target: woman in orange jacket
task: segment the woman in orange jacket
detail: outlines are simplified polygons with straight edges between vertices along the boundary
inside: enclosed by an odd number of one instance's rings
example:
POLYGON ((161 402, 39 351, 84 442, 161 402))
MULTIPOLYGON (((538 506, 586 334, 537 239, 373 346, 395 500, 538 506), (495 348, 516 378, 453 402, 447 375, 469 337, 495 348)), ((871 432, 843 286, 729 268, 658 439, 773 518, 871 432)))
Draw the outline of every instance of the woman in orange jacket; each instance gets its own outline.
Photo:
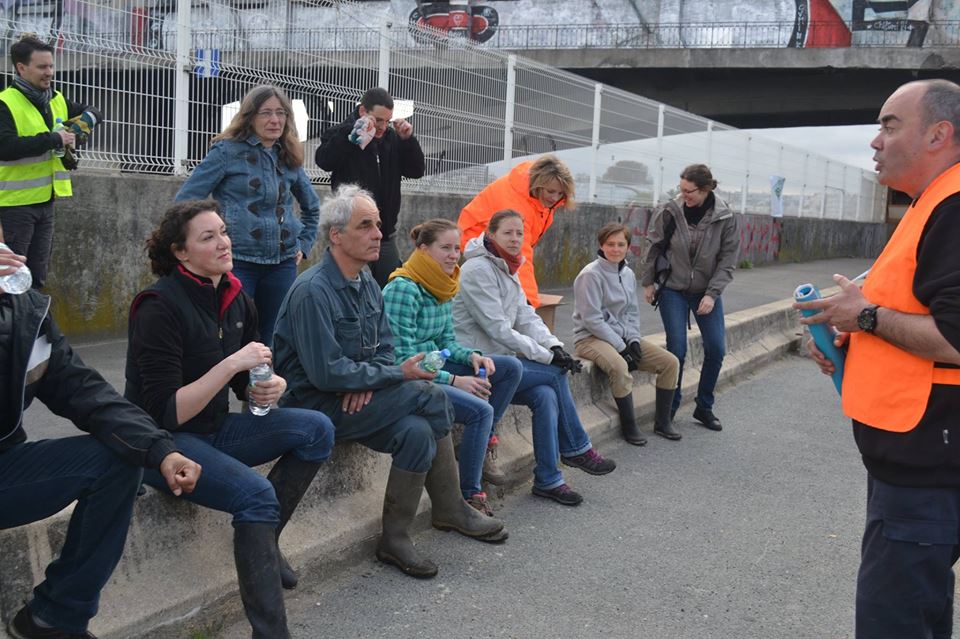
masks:
POLYGON ((472 239, 483 233, 493 215, 500 210, 513 209, 522 215, 524 226, 524 236, 522 254, 525 259, 518 272, 523 289, 529 303, 535 307, 540 307, 540 302, 533 264, 533 249, 552 223, 554 212, 560 205, 572 210, 574 203, 575 187, 572 175, 568 167, 554 155, 545 155, 537 160, 520 163, 507 174, 488 185, 462 210, 458 222, 461 233, 461 249, 472 239))

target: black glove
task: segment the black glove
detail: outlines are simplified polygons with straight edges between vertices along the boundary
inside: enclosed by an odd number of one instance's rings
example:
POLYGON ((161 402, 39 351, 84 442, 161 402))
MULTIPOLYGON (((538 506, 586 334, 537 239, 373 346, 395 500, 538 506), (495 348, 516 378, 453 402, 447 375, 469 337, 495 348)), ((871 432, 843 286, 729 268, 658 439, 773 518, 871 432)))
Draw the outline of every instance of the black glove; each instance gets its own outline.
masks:
POLYGON ((628 367, 628 371, 633 371, 637 369, 637 364, 631 351, 628 345, 624 350, 620 351, 620 355, 626 362, 628 367))
POLYGON ((641 346, 639 341, 632 341, 627 348, 630 352, 635 363, 635 364, 639 365, 642 359, 642 351, 641 346))
POLYGON ((550 364, 566 370, 573 374, 581 372, 582 368, 582 364, 565 351, 561 345, 551 347, 551 351, 555 354, 550 364))

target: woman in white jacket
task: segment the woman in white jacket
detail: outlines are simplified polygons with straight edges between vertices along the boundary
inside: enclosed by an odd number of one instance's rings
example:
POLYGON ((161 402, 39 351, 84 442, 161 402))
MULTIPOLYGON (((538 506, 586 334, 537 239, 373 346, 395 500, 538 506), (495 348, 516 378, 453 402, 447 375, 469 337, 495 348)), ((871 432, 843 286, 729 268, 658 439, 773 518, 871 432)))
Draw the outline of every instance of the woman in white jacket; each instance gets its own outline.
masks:
POLYGON ((468 242, 460 277, 460 290, 453 302, 454 321, 458 342, 468 344, 486 354, 513 355, 521 359, 523 374, 512 403, 528 406, 533 412, 533 439, 535 462, 533 494, 571 506, 579 504, 583 498, 567 485, 558 466, 558 455, 565 464, 595 475, 607 474, 615 469, 615 463, 602 457, 593 447, 579 419, 566 376, 567 371, 579 371, 579 363, 563 349, 562 341, 553 336, 526 300, 516 272, 522 263, 523 219, 517 211, 505 210, 493 215, 484 234, 468 242))
POLYGON ((640 370, 656 374, 655 432, 668 439, 678 440, 682 437, 672 426, 671 410, 679 372, 679 361, 675 355, 641 337, 635 275, 627 263, 626 258, 630 243, 630 233, 626 226, 615 222, 604 225, 598 232, 598 258, 583 268, 574 281, 574 339, 576 356, 595 362, 608 376, 621 421, 621 428, 625 441, 635 445, 643 445, 647 442, 636 423, 632 391, 633 381, 631 371, 640 370))

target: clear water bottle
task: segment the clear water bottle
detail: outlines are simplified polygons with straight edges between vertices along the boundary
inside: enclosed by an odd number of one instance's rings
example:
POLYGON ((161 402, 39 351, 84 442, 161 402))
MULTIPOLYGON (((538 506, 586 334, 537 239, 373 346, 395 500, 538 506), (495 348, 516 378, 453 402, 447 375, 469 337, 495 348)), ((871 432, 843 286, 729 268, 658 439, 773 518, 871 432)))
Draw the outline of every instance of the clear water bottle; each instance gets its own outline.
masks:
MULTIPOLYGON (((57 117, 52 131, 56 133, 65 129, 62 118, 57 117)), ((64 157, 66 150, 66 145, 64 144, 59 148, 53 150, 53 155, 57 157, 64 157)))
POLYGON ((446 361, 450 356, 450 351, 447 349, 443 349, 438 351, 433 351, 425 355, 425 356, 419 363, 420 368, 430 373, 436 373, 443 368, 446 361))
MULTIPOLYGON (((16 295, 21 294, 29 290, 32 284, 32 275, 28 267, 24 264, 18 270, 11 274, 0 277, 0 287, 4 292, 16 295)), ((4 243, 0 242, 0 247, 7 249, 8 248, 4 243)))
MULTIPOLYGON (((272 367, 268 364, 264 363, 256 366, 249 371, 249 383, 251 387, 255 386, 258 381, 266 381, 272 378, 273 374, 272 367)), ((249 408, 251 413, 258 416, 262 416, 268 414, 271 408, 270 404, 261 404, 255 401, 251 394, 248 398, 249 408)))

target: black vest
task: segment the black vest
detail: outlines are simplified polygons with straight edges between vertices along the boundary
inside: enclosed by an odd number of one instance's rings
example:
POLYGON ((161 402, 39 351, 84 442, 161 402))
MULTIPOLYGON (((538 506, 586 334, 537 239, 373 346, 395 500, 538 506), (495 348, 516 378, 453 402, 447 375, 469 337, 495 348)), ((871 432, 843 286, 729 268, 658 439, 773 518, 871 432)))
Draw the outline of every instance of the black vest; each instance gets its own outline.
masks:
MULTIPOLYGON (((170 429, 171 424, 165 422, 163 413, 167 405, 147 407, 142 395, 142 384, 133 335, 135 316, 138 306, 146 297, 155 297, 174 312, 179 321, 182 349, 182 379, 179 387, 185 386, 199 379, 218 363, 244 346, 244 327, 253 301, 239 289, 239 281, 224 276, 218 291, 207 281, 198 280, 195 276, 177 270, 159 279, 154 285, 137 295, 131 306, 128 328, 128 348, 125 373, 126 377, 125 397, 151 414, 160 426, 170 429), (221 304, 227 307, 221 310, 221 304)), ((216 431, 229 411, 229 385, 223 387, 200 412, 177 429, 185 432, 207 433, 216 431)))

